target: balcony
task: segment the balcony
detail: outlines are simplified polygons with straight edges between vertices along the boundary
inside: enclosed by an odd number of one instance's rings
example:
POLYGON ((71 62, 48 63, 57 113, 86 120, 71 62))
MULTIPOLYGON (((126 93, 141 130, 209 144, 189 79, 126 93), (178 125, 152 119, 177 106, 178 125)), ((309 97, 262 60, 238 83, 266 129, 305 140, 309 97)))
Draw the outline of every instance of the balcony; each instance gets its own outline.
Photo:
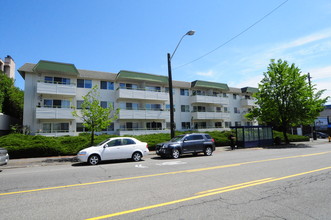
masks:
POLYGON ((169 111, 153 110, 133 110, 121 109, 119 113, 118 119, 160 119, 165 120, 170 118, 170 113, 169 111))
POLYGON ((242 99, 241 102, 241 106, 244 107, 249 107, 258 106, 255 104, 256 100, 252 99, 242 99))
POLYGON ((117 89, 116 94, 116 98, 119 99, 133 99, 150 100, 154 100, 161 101, 165 102, 169 100, 169 94, 164 92, 157 91, 153 91, 138 89, 123 89, 119 88, 121 89, 117 89))
POLYGON ((204 103, 213 104, 224 105, 228 105, 229 103, 229 99, 225 97, 216 96, 200 95, 195 95, 191 96, 191 103, 204 103))
POLYGON ((74 115, 73 117, 72 114, 73 109, 69 108, 53 108, 37 107, 36 110, 36 119, 74 119, 74 115))
POLYGON ((72 84, 57 84, 41 82, 37 82, 37 93, 40 94, 52 94, 70 96, 76 96, 76 85, 72 84))
POLYGON ((230 113, 222 112, 192 112, 193 121, 194 120, 201 120, 199 119, 208 120, 229 120, 230 118, 230 113))

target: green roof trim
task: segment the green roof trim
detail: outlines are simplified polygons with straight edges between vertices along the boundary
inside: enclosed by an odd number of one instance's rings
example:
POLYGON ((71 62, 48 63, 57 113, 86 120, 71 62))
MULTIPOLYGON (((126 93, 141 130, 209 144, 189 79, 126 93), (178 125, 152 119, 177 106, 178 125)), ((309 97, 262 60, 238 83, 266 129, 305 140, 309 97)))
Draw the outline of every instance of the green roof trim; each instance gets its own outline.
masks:
POLYGON ((54 73, 69 75, 77 76, 79 73, 74 64, 62 63, 50 61, 42 60, 40 60, 35 66, 33 69, 34 72, 54 73))
POLYGON ((229 90, 229 88, 227 84, 222 83, 210 82, 206 81, 196 80, 191 83, 191 86, 192 88, 197 87, 209 88, 216 89, 225 90, 229 90))
POLYGON ((259 91, 258 88, 249 87, 245 87, 241 89, 242 93, 257 93, 259 91))
POLYGON ((143 81, 147 81, 152 82, 168 84, 168 77, 164 76, 150 74, 144 73, 135 72, 131 71, 121 70, 118 74, 117 76, 117 80, 121 80, 121 79, 125 80, 127 79, 143 81))

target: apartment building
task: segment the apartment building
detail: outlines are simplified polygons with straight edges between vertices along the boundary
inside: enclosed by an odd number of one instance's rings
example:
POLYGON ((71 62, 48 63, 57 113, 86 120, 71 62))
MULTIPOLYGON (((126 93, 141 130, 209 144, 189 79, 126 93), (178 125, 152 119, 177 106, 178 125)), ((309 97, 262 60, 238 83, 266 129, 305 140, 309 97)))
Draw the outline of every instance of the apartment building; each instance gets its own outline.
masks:
MULTIPOLYGON (((122 70, 117 73, 102 72, 96 71, 77 69, 74 64, 61 63, 41 60, 37 64, 25 63, 18 71, 25 80, 24 111, 23 124, 30 127, 32 133, 48 136, 75 135, 86 131, 80 119, 72 116, 72 111, 80 108, 83 101, 82 97, 88 93, 94 85, 98 86, 101 99, 99 104, 106 107, 110 105, 120 109, 118 119, 101 133, 125 135, 133 135, 157 133, 168 133, 170 128, 170 112, 168 80, 167 76, 151 74, 122 70)), ((230 88, 227 84, 197 80, 192 82, 173 81, 173 88, 176 130, 196 130, 200 131, 215 130, 227 130, 231 126, 254 125, 245 119, 243 115, 255 106, 252 94, 258 90, 250 87, 240 88, 230 88)))
POLYGON ((0 71, 1 71, 5 74, 10 78, 15 79, 15 75, 16 65, 12 57, 8 55, 7 55, 4 60, 0 59, 0 71))

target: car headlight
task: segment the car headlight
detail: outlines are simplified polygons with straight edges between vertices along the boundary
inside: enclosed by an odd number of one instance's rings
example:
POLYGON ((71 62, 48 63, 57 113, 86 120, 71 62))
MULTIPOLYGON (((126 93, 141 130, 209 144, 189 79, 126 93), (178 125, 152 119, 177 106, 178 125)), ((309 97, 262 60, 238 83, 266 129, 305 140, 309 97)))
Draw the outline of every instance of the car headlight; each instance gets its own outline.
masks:
POLYGON ((78 154, 78 156, 84 156, 88 153, 85 151, 80 151, 78 154))

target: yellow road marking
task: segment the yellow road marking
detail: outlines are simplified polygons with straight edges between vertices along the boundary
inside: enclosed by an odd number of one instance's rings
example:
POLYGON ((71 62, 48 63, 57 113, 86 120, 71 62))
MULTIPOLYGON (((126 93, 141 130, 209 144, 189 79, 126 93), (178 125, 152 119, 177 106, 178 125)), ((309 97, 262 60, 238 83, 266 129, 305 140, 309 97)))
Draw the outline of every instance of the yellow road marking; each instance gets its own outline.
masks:
POLYGON ((214 195, 223 193, 249 187, 263 184, 282 180, 308 174, 325 170, 330 169, 331 169, 331 167, 326 167, 324 168, 318 169, 300 173, 295 174, 278 178, 269 178, 248 182, 234 185, 217 189, 201 192, 191 197, 181 199, 163 203, 153 205, 134 209, 124 211, 110 214, 92 218, 86 219, 87 220, 96 220, 114 217, 127 214, 155 208, 171 205, 184 202, 201 198, 214 195))
POLYGON ((98 184, 116 182, 130 180, 146 178, 161 176, 174 174, 189 173, 205 171, 210 170, 219 169, 244 165, 256 163, 266 162, 280 160, 297 158, 304 157, 313 156, 331 153, 331 151, 328 151, 324 152, 311 154, 301 155, 285 157, 268 159, 262 160, 254 161, 224 165, 210 167, 193 169, 187 170, 178 171, 162 173, 146 175, 141 176, 131 177, 116 179, 100 181, 84 183, 67 185, 51 187, 35 189, 30 190, 18 191, 4 193, 0 193, 0 196, 18 194, 34 192, 50 190, 67 188, 84 186, 98 184))

